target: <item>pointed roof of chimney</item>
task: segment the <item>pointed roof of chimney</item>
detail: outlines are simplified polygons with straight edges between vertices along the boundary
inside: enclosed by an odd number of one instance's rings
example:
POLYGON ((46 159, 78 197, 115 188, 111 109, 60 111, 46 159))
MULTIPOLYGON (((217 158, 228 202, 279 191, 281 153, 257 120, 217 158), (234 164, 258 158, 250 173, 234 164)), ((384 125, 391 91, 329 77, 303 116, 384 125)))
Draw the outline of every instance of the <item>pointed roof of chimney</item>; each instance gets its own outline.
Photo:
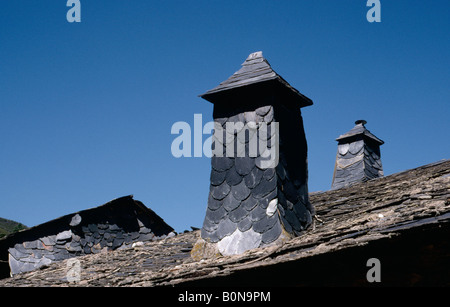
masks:
POLYGON ((344 142, 350 139, 361 135, 366 138, 370 139, 381 145, 385 142, 378 138, 374 135, 367 129, 366 130, 365 124, 368 122, 364 120, 358 120, 356 121, 355 122, 355 126, 351 130, 344 134, 339 136, 336 140, 340 143, 346 143, 344 142))
POLYGON ((265 82, 280 86, 280 88, 286 95, 287 99, 295 101, 301 107, 309 106, 313 104, 312 100, 300 93, 297 89, 293 88, 290 84, 274 71, 266 59, 262 56, 262 51, 251 53, 242 65, 242 67, 226 80, 222 82, 216 87, 199 96, 215 104, 217 97, 225 95, 234 89, 243 88, 248 86, 265 82))

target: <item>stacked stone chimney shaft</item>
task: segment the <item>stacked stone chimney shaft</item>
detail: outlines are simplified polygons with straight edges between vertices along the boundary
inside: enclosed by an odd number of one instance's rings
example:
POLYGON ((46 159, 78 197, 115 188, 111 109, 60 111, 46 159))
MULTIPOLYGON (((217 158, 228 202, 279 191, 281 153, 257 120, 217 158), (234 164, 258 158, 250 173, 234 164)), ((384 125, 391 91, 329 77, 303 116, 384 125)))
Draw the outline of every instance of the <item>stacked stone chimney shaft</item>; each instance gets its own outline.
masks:
POLYGON ((200 240, 194 246, 192 256, 197 259, 223 255, 239 254, 251 249, 280 243, 289 238, 300 235, 311 223, 314 211, 309 201, 307 183, 307 145, 300 108, 312 105, 312 101, 297 91, 275 72, 259 51, 250 55, 242 65, 242 68, 217 87, 200 96, 214 104, 213 116, 215 123, 215 131, 213 139, 213 155, 211 162, 210 192, 200 240))

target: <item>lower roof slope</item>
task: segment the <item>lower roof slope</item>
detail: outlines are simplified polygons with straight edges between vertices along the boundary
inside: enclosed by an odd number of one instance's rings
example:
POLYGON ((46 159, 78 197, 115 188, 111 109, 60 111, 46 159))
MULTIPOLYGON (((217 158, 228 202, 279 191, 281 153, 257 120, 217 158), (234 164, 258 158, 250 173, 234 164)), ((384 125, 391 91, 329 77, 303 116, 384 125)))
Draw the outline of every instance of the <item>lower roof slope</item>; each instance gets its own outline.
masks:
MULTIPOLYGON (((429 265, 428 269, 438 275, 448 274, 448 243, 445 247, 446 259, 433 257, 431 262, 414 254, 406 258, 396 254, 420 244, 423 237, 432 241, 422 246, 419 252, 430 250, 439 250, 438 242, 447 242, 450 220, 450 159, 438 162, 337 190, 310 194, 310 200, 315 206, 320 220, 302 235, 289 241, 284 245, 251 250, 241 255, 224 257, 196 262, 188 254, 199 235, 198 231, 182 234, 160 241, 124 250, 80 257, 81 271, 80 282, 69 284, 76 286, 147 286, 170 285, 245 285, 245 276, 252 276, 253 286, 260 284, 271 285, 270 280, 278 285, 305 284, 316 275, 319 283, 326 284, 326 278, 332 278, 321 265, 334 259, 346 263, 337 279, 352 274, 351 263, 355 255, 361 255, 361 251, 371 247, 369 255, 397 256, 399 263, 416 260, 429 265), (276 272, 294 272, 291 279, 273 278, 276 272)), ((21 286, 68 285, 66 275, 66 265, 65 261, 34 272, 25 273, 0 281, 0 286, 21 286)), ((389 258, 382 258, 388 263, 389 258)), ((368 271, 363 263, 363 270, 368 271)))

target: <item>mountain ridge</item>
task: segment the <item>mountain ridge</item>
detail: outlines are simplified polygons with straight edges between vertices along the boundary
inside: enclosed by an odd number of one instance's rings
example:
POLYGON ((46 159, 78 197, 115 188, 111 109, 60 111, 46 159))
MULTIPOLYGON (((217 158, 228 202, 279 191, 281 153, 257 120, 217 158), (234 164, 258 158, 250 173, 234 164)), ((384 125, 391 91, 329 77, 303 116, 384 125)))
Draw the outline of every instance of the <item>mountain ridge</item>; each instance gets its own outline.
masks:
POLYGON ((19 222, 0 217, 0 238, 2 238, 12 233, 28 228, 28 227, 23 224, 19 222))

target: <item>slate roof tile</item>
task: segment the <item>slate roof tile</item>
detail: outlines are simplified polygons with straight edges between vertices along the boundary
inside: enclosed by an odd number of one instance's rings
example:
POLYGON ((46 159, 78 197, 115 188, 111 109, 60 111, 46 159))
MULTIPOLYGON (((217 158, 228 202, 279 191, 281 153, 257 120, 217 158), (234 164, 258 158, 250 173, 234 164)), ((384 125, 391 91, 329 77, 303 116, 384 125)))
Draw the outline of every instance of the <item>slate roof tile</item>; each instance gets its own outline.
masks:
POLYGON ((224 198, 223 206, 226 211, 229 212, 235 209, 240 206, 240 200, 236 202, 236 198, 232 195, 234 193, 229 193, 225 199, 224 198))
MULTIPOLYGON (((234 165, 233 167, 226 172, 226 179, 227 183, 231 186, 234 186, 242 182, 243 178, 243 177, 236 172, 236 169, 234 165)), ((235 158, 238 159, 240 158, 235 158)))
POLYGON ((250 211, 253 210, 258 203, 258 200, 256 199, 250 194, 248 198, 242 201, 241 205, 246 211, 250 211))
POLYGON ((217 186, 223 183, 228 173, 224 171, 223 172, 219 172, 212 168, 210 178, 210 183, 215 186, 217 186))
POLYGON ((250 229, 251 228, 253 223, 252 222, 249 216, 247 215, 240 221, 239 221, 237 225, 239 230, 243 232, 244 232, 250 229))
POLYGON ((255 159, 247 156, 245 157, 239 157, 235 158, 235 162, 236 172, 241 175, 244 176, 250 173, 255 166, 255 159))
POLYGON ((262 198, 270 193, 275 190, 275 189, 277 185, 276 176, 275 176, 268 180, 262 178, 259 184, 252 190, 252 194, 254 198, 258 199, 262 198))
POLYGON ((262 243, 267 244, 274 242, 277 238, 278 239, 281 234, 282 230, 281 225, 280 223, 274 223, 274 225, 269 229, 264 232, 261 239, 262 243))
POLYGON ((211 188, 211 196, 217 200, 221 200, 225 198, 231 190, 231 188, 225 180, 221 185, 211 188))
POLYGON ((262 178, 264 173, 264 171, 260 170, 261 169, 255 167, 255 168, 252 169, 251 172, 246 175, 245 174, 244 181, 248 188, 252 189, 256 186, 258 185, 262 178))
POLYGON ((239 184, 231 187, 231 193, 236 200, 240 201, 244 200, 250 195, 251 191, 246 185, 244 181, 241 181, 239 184))
POLYGON ((213 197, 212 192, 209 193, 208 202, 208 209, 212 210, 216 210, 221 207, 223 203, 223 199, 221 200, 217 200, 213 197))
POLYGON ((220 240, 227 236, 231 235, 237 228, 237 224, 232 222, 230 219, 226 218, 225 218, 220 221, 219 226, 216 232, 219 239, 220 240))
POLYGON ((217 157, 213 155, 211 158, 211 162, 212 168, 219 172, 221 172, 225 171, 229 169, 233 166, 235 160, 226 156, 222 157, 217 157))

